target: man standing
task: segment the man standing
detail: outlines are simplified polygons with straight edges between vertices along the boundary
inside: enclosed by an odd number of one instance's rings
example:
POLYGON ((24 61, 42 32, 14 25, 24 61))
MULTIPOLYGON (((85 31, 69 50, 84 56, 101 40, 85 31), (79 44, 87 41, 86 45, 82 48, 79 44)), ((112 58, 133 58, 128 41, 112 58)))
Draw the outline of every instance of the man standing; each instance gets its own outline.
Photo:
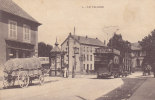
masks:
POLYGON ((68 78, 68 68, 66 67, 64 67, 63 75, 64 74, 63 76, 66 78, 68 78))
POLYGON ((143 76, 146 76, 146 72, 147 68, 146 67, 146 63, 144 63, 142 64, 143 76))

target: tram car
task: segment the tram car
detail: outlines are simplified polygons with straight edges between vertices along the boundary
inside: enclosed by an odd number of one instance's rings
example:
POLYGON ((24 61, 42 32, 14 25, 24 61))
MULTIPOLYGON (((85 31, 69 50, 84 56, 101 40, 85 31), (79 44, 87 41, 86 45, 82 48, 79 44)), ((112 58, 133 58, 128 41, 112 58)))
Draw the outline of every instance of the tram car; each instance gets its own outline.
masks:
POLYGON ((114 78, 120 77, 122 74, 122 78, 123 76, 127 76, 127 72, 124 72, 121 61, 120 60, 120 51, 112 48, 105 47, 103 48, 96 48, 94 55, 95 63, 94 62, 95 70, 97 73, 97 78, 105 78, 109 77, 114 76, 114 78))

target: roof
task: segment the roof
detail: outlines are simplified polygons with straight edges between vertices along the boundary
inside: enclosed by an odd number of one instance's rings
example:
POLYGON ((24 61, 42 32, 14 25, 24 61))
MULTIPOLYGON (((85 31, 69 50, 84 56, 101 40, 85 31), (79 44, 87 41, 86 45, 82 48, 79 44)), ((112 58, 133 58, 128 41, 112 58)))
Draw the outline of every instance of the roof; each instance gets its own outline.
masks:
POLYGON ((52 53, 57 52, 61 52, 61 49, 57 46, 55 46, 50 52, 52 53))
POLYGON ((61 50, 58 45, 59 45, 57 41, 57 38, 56 40, 55 47, 49 52, 54 53, 60 53, 61 51, 61 50))
POLYGON ((0 10, 14 15, 21 17, 26 19, 37 23, 40 24, 40 23, 31 16, 20 7, 14 2, 11 0, 0 0, 0 10))
MULTIPOLYGON (((77 41, 79 43, 84 45, 88 45, 99 46, 105 46, 104 43, 97 38, 90 38, 86 36, 87 37, 74 35, 68 35, 77 41)), ((62 45, 68 38, 61 44, 62 45)))
POLYGON ((142 48, 138 42, 134 43, 131 43, 131 49, 134 50, 141 50, 142 48))
POLYGON ((36 69, 41 68, 41 63, 39 59, 40 58, 34 57, 30 58, 16 58, 8 60, 4 65, 5 66, 4 71, 7 72, 19 69, 23 68, 24 70, 31 69, 36 69))

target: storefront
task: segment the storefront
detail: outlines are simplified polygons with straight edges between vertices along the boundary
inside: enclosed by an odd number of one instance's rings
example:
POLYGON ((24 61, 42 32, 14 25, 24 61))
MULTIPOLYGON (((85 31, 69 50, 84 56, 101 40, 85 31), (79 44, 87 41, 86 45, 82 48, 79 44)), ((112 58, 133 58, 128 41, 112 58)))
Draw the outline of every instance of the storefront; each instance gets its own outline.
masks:
POLYGON ((12 58, 25 58, 32 57, 34 54, 35 53, 34 46, 33 44, 25 43, 12 40, 6 40, 6 59, 8 60, 12 58))

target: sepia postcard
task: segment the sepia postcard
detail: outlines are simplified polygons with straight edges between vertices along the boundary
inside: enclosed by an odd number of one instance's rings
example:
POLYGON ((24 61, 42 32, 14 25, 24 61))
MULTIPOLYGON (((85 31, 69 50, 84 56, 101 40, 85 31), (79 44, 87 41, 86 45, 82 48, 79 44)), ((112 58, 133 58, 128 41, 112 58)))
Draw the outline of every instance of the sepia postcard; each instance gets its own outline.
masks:
POLYGON ((155 100, 155 90, 154 92, 155 84, 155 56, 154 52, 155 48, 155 0, 0 0, 0 100, 155 100))

